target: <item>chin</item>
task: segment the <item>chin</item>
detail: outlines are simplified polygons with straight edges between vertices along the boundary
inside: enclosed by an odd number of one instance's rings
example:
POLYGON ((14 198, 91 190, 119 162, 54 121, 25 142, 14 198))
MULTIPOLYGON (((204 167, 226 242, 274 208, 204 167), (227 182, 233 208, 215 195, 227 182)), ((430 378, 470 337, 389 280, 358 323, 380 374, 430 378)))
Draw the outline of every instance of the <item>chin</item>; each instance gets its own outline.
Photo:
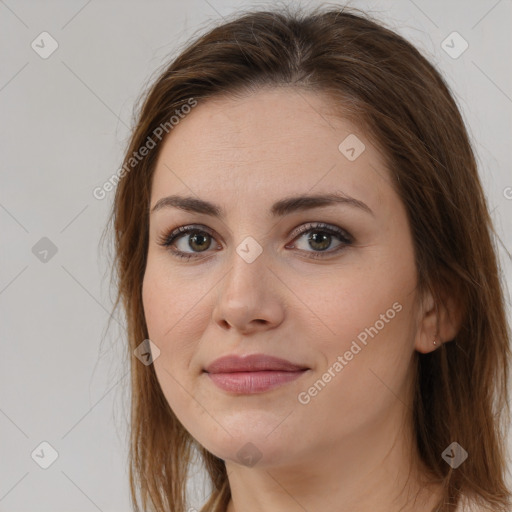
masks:
POLYGON ((225 431, 222 439, 217 438, 215 439, 210 438, 201 440, 198 440, 207 450, 222 460, 228 461, 248 467, 266 468, 274 466, 284 462, 289 459, 291 454, 289 445, 287 440, 278 436, 268 435, 269 430, 265 430, 262 434, 247 432, 242 434, 230 436, 225 431))

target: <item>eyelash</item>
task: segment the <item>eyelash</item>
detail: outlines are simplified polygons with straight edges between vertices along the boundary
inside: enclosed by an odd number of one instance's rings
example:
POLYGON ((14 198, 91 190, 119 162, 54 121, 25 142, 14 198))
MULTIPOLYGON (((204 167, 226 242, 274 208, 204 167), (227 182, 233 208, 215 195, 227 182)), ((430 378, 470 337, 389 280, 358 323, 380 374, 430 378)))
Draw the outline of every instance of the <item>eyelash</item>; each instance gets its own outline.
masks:
MULTIPOLYGON (((329 251, 313 251, 308 258, 316 259, 325 257, 324 254, 333 254, 341 251, 353 243, 353 237, 346 231, 340 228, 322 223, 307 223, 292 233, 294 240, 307 233, 312 232, 328 233, 326 234, 337 236, 342 243, 337 249, 329 251)), ((188 235, 205 233, 214 238, 213 231, 205 226, 197 225, 187 225, 175 229, 160 236, 157 241, 158 245, 163 246, 168 248, 172 255, 180 259, 188 260, 200 257, 200 253, 187 253, 175 249, 171 249, 171 245, 183 235, 188 234, 188 235)), ((308 253, 310 251, 301 251, 308 253)))

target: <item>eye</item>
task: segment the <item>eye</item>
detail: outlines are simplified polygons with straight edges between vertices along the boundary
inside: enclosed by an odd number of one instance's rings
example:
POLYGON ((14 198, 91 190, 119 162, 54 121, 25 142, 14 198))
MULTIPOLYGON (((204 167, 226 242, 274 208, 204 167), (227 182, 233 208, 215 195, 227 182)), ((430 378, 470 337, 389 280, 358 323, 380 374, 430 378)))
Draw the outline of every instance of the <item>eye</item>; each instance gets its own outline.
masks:
MULTIPOLYGON (((329 225, 322 223, 309 223, 298 228, 291 236, 295 236, 294 240, 304 238, 305 242, 304 246, 314 249, 313 253, 304 248, 299 250, 310 253, 308 257, 317 258, 321 258, 328 254, 338 253, 353 243, 353 237, 346 231, 338 227, 329 225), (334 250, 326 251, 331 247, 333 238, 337 238, 339 243, 334 250), (306 238, 304 235, 308 235, 306 238)), ((286 248, 293 248, 294 246, 287 245, 286 248)))
MULTIPOLYGON (((313 251, 298 248, 302 252, 310 253, 308 257, 317 258, 321 258, 328 254, 337 253, 353 243, 353 237, 346 231, 336 226, 332 226, 322 223, 309 223, 301 226, 292 233, 293 240, 304 238, 309 247, 313 249, 313 251), (327 250, 331 247, 333 238, 337 238, 340 244, 333 250, 327 250), (309 235, 306 240, 305 235, 309 235)), ((157 243, 162 246, 167 247, 175 257, 188 260, 192 258, 198 258, 202 252, 206 252, 211 248, 214 238, 212 230, 204 226, 196 225, 189 225, 180 227, 160 237, 157 243), (192 249, 192 253, 187 251, 192 249)), ((295 248, 295 246, 286 245, 286 248, 295 248)))
POLYGON ((190 225, 180 227, 161 237, 158 241, 159 245, 169 248, 172 254, 179 258, 186 259, 197 257, 196 254, 207 251, 210 247, 214 239, 212 230, 203 226, 190 225), (198 252, 189 253, 185 250, 188 248, 198 252), (177 249, 172 248, 173 245, 178 245, 177 249), (181 248, 179 245, 181 242, 181 248))

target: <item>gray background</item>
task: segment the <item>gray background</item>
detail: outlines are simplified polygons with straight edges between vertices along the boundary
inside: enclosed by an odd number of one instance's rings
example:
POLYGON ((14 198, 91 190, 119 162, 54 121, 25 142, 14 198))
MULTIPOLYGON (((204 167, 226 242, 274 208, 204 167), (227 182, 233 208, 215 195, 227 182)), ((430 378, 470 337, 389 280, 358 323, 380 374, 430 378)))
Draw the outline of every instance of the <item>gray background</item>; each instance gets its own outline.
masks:
MULTIPOLYGON (((0 219, 2 246, 0 265, 1 356, 0 361, 0 511, 129 511, 126 439, 129 386, 120 319, 113 319, 110 331, 106 329, 113 298, 109 288, 109 253, 98 245, 114 193, 99 201, 91 193, 118 171, 132 121, 133 105, 147 82, 194 32, 242 7, 265 6, 269 3, 212 0, 168 1, 42 1, 0 0, 0 37, 3 50, 0 71, 1 160, 0 219), (58 459, 47 469, 40 468, 30 455, 45 440, 58 452, 58 459), (60 46, 45 60, 30 46, 46 30, 60 46), (46 248, 46 236, 57 249, 56 254, 39 252, 46 248)), ((454 91, 472 135, 494 222, 505 247, 512 247, 511 129, 512 91, 511 0, 436 1, 351 1, 354 7, 367 8, 422 49, 441 70, 454 91), (470 44, 462 55, 454 60, 443 50, 440 43, 455 30, 470 44)), ((499 247, 506 281, 510 282, 512 267, 503 249, 499 247)), ((49 450, 43 448, 39 460, 49 457, 49 450)), ((190 503, 198 508, 202 500, 198 496, 190 503)))

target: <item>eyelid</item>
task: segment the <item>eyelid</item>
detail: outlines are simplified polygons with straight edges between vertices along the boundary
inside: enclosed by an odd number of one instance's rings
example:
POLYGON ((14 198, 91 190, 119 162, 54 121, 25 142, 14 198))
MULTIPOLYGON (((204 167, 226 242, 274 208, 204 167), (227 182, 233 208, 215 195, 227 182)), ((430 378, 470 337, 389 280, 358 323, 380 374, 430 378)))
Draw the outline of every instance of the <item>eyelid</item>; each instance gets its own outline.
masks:
POLYGON ((294 241, 297 237, 306 232, 315 229, 320 231, 324 230, 331 233, 337 234, 337 235, 346 239, 346 241, 351 243, 355 240, 352 235, 342 228, 329 224, 322 222, 317 221, 317 222, 314 221, 303 224, 292 231, 288 236, 293 238, 294 241))
POLYGON ((160 245, 169 246, 177 240, 181 235, 190 234, 196 232, 204 232, 211 236, 211 237, 215 239, 215 234, 214 230, 204 225, 196 224, 189 224, 165 232, 158 237, 157 241, 160 245))

